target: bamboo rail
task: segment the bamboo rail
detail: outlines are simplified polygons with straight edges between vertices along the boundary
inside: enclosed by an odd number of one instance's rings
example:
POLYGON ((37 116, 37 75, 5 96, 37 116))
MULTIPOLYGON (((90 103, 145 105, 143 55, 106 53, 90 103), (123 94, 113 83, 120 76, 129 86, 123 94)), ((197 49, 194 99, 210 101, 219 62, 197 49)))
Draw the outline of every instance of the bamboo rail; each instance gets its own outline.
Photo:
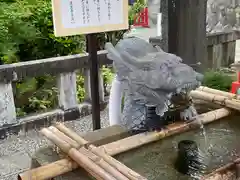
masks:
POLYGON ((215 170, 209 174, 203 177, 202 180, 211 180, 212 178, 213 177, 217 175, 221 175, 226 173, 228 171, 232 170, 234 171, 235 166, 239 164, 240 164, 240 158, 239 158, 235 160, 234 161, 223 166, 215 170))
POLYGON ((196 90, 190 92, 190 96, 196 99, 198 99, 210 102, 221 105, 228 108, 234 109, 240 111, 240 101, 234 99, 230 99, 224 96, 218 95, 216 95, 200 91, 196 90))
MULTIPOLYGON (((126 138, 104 145, 100 146, 99 148, 104 150, 105 153, 112 156, 134 149, 149 143, 157 141, 166 137, 190 130, 199 127, 195 121, 190 123, 183 123, 173 124, 168 126, 167 130, 162 131, 158 132, 151 132, 138 134, 130 137, 126 138)), ((72 171, 78 167, 77 163, 70 159, 66 158, 37 168, 26 171, 18 175, 18 180, 43 180, 50 179, 68 172, 72 171)), ((200 121, 204 124, 210 123, 216 120, 229 116, 231 113, 231 111, 225 108, 219 109, 202 114, 197 117, 198 121, 200 121)))
POLYGON ((202 91, 208 93, 222 96, 226 97, 230 99, 233 99, 240 100, 240 96, 239 96, 235 94, 219 90, 210 88, 203 86, 199 86, 201 87, 197 88, 197 91, 202 91))

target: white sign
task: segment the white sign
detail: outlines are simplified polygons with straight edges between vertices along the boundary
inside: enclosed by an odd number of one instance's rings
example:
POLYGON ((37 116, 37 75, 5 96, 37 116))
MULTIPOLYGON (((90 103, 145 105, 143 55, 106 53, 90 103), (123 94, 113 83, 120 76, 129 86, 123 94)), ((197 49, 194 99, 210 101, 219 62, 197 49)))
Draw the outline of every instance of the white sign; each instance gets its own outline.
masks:
POLYGON ((80 34, 85 34, 117 30, 124 29, 128 29, 128 0, 52 0, 53 8, 54 30, 56 36, 64 36, 80 34))

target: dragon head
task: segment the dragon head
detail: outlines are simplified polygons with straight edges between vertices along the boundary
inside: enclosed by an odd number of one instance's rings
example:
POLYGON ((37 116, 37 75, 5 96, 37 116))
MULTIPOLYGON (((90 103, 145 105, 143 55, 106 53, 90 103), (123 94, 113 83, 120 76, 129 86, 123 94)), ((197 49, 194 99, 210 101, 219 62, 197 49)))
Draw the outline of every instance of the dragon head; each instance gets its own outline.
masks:
MULTIPOLYGON (((107 43, 105 47, 108 52, 108 58, 113 60, 117 75, 121 81, 125 82, 128 93, 132 95, 133 99, 138 103, 156 107, 156 113, 161 116, 167 111, 169 110, 169 105, 172 104, 174 98, 177 94, 187 99, 189 91, 193 90, 200 86, 203 76, 195 71, 193 68, 183 63, 181 58, 173 54, 164 52, 160 47, 154 47, 149 43, 139 38, 133 37, 132 38, 122 39, 114 48, 111 43, 107 43)), ((195 116, 195 110, 191 115, 187 112, 188 116, 195 116)))

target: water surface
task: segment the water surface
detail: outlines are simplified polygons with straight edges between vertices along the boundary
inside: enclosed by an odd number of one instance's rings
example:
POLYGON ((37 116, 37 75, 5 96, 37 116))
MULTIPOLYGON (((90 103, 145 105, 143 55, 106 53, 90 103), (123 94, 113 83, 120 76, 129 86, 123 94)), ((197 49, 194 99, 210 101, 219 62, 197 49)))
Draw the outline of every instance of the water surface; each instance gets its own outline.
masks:
POLYGON ((240 143, 238 138, 240 137, 240 116, 234 117, 229 117, 205 126, 206 134, 208 140, 206 144, 205 139, 201 133, 200 129, 195 130, 184 133, 161 140, 161 141, 144 146, 135 150, 130 151, 117 156, 117 159, 124 163, 129 167, 138 172, 142 175, 146 177, 150 180, 181 180, 194 179, 187 176, 185 176, 177 172, 174 168, 174 163, 176 159, 177 155, 177 145, 179 141, 188 139, 193 140, 197 142, 201 151, 205 152, 204 154, 205 158, 204 161, 208 166, 207 171, 210 171, 230 162, 240 156, 240 143))

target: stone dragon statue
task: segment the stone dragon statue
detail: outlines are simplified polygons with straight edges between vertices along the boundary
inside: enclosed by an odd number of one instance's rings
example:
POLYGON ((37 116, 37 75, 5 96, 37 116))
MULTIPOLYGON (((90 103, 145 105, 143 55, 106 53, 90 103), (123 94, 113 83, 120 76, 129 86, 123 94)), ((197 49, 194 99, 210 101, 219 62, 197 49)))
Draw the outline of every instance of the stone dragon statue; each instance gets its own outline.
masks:
POLYGON ((193 68, 183 63, 181 58, 173 54, 167 53, 157 46, 153 46, 145 40, 135 37, 130 37, 119 41, 115 47, 110 43, 106 43, 105 48, 108 52, 107 57, 113 61, 117 79, 121 82, 121 85, 124 91, 124 104, 121 121, 121 124, 132 130, 157 130, 162 128, 161 118, 172 108, 178 107, 183 101, 184 107, 181 111, 180 115, 183 120, 192 120, 197 114, 196 110, 192 104, 191 99, 188 95, 190 91, 195 89, 200 86, 203 77, 200 73, 195 72, 193 68), (146 118, 147 114, 146 108, 155 107, 156 114, 160 117, 154 122, 147 122, 146 118))

